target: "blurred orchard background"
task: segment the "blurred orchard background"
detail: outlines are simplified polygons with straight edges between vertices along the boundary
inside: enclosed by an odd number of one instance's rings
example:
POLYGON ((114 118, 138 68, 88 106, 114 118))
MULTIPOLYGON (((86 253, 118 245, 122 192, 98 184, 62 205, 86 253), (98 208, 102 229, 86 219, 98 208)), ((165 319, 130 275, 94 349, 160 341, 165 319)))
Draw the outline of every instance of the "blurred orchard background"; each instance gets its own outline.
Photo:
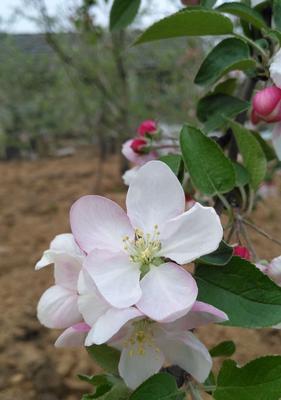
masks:
MULTIPOLYGON (((180 0, 145 0, 136 22, 125 31, 108 32, 108 17, 112 1, 96 0, 1 0, 0 13, 0 237, 0 400, 76 400, 89 388, 75 377, 78 372, 92 374, 95 369, 84 350, 63 351, 52 347, 57 333, 41 327, 36 319, 36 304, 43 290, 50 285, 52 278, 52 267, 38 274, 34 272, 34 265, 55 234, 69 231, 68 212, 72 203, 83 194, 101 193, 123 205, 126 188, 120 176, 128 167, 120 152, 122 142, 135 135, 139 122, 145 119, 156 119, 166 131, 177 132, 184 121, 192 122, 196 117, 194 105, 201 89, 193 84, 193 80, 204 55, 214 44, 214 39, 179 39, 134 47, 130 46, 138 34, 156 19, 179 9, 180 0)), ((200 334, 209 346, 225 338, 237 338, 237 359, 243 361, 279 348, 281 342, 279 331, 264 330, 256 332, 218 327, 212 333, 202 330, 200 334)), ((255 212, 260 225, 266 224, 276 238, 281 232, 277 217, 281 210, 280 201, 273 195, 266 199, 255 212)), ((253 236, 254 243, 262 249, 261 256, 271 258, 280 254, 280 249, 258 237, 253 236)), ((277 194, 281 190, 277 177, 273 184, 277 194)))

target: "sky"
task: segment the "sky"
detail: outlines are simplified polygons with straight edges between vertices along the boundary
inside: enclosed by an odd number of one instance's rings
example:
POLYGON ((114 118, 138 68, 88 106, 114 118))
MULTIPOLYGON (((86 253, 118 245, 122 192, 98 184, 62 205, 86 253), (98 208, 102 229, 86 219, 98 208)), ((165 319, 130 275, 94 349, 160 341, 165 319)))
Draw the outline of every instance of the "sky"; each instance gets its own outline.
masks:
MULTIPOLYGON (((35 17, 36 15, 34 8, 27 5, 33 0, 0 0, 0 6, 1 30, 12 32, 23 33, 37 32, 41 29, 32 21, 27 17, 35 17), (15 10, 20 10, 20 13, 19 13, 15 10), (23 11, 26 16, 22 15, 23 11)), ((155 15, 155 19, 159 19, 159 17, 167 15, 172 12, 177 10, 180 4, 180 0, 145 0, 145 2, 149 2, 151 10, 150 16, 143 19, 144 26, 149 25, 154 19, 153 15, 155 15)), ((45 0, 45 3, 48 9, 49 15, 62 15, 70 11, 71 7, 80 4, 81 0, 45 0)), ((108 21, 108 16, 109 6, 106 7, 103 0, 100 0, 102 11, 97 14, 97 21, 104 25, 106 25, 108 21)))

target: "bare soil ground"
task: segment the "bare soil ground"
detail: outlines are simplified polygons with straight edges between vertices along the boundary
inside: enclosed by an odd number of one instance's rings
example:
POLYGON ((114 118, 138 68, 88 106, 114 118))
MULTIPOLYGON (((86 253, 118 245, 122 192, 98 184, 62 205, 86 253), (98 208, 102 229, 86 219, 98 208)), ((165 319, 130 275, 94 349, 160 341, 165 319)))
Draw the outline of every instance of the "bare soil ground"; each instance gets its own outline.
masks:
MULTIPOLYGON (((1 184, 0 189, 0 365, 0 400, 75 400, 81 398, 81 394, 86 392, 90 389, 76 378, 77 373, 93 373, 97 370, 84 350, 58 350, 53 347, 53 343, 59 333, 40 326, 36 318, 36 305, 42 292, 52 284, 52 267, 39 272, 34 272, 34 265, 51 240, 57 233, 69 232, 68 212, 71 205, 80 196, 93 192, 97 167, 93 150, 89 148, 80 150, 72 157, 46 160, 0 163, 1 184)), ((237 343, 237 352, 234 358, 243 363, 257 356, 269 353, 281 353, 281 331, 268 329, 255 331, 214 326, 199 330, 200 337, 209 347, 222 340, 231 339, 237 343)), ((260 203, 256 212, 257 223, 277 238, 281 236, 281 206, 280 197, 268 199, 265 203, 260 203)), ((102 182, 102 193, 121 204, 124 202, 124 189, 118 171, 118 160, 113 156, 104 166, 104 178, 102 182)), ((254 235, 253 239, 260 256, 268 259, 281 253, 280 248, 262 237, 254 235)))

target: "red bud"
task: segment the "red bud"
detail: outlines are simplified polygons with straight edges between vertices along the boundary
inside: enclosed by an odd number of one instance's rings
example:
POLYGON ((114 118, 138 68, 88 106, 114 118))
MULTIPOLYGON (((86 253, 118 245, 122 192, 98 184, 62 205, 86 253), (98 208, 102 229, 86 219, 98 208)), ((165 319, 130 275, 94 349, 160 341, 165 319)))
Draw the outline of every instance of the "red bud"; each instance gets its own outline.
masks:
POLYGON ((153 134, 157 133, 157 123, 153 120, 146 120, 142 122, 138 128, 138 133, 140 136, 144 136, 147 134, 153 134))
POLYGON ((249 259, 251 258, 249 250, 246 247, 242 246, 235 246, 234 249, 234 255, 235 255, 247 260, 251 260, 249 259))
POLYGON ((261 121, 264 121, 269 123, 281 121, 281 89, 275 86, 271 86, 260 91, 256 93, 253 99, 253 108, 251 116, 252 123, 256 124, 261 121))

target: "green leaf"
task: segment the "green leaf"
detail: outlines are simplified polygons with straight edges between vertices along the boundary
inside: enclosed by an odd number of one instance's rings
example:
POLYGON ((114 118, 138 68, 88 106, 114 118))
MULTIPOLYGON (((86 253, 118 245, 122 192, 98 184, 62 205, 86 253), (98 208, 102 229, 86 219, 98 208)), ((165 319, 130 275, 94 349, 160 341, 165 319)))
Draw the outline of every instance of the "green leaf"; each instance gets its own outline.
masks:
POLYGON ((130 390, 126 387, 124 383, 120 381, 118 384, 114 385, 110 391, 106 393, 105 394, 104 396, 100 397, 99 396, 99 400, 128 400, 130 396, 130 390))
POLYGON ((180 135, 180 142, 184 163, 190 175, 193 184, 198 190, 207 195, 213 195, 217 193, 225 193, 230 191, 235 185, 235 173, 231 162, 224 154, 220 147, 211 139, 206 136, 198 129, 188 125, 184 125, 180 135))
POLYGON ((212 253, 208 255, 203 256, 197 260, 200 263, 214 265, 225 265, 229 262, 232 257, 233 253, 233 248, 225 243, 226 242, 222 241, 221 242, 217 250, 212 253))
POLYGON ((264 153, 267 160, 268 161, 276 160, 277 158, 277 156, 274 149, 270 145, 268 142, 263 139, 259 132, 253 131, 251 131, 251 132, 257 140, 262 148, 264 153))
POLYGON ((266 327, 275 325, 281 322, 281 288, 276 285, 254 265, 247 261, 238 257, 233 257, 229 263, 225 266, 198 265, 196 269, 196 278, 199 289, 199 299, 216 307, 224 311, 229 316, 229 321, 225 322, 226 325, 242 327, 255 328, 266 327))
POLYGON ((252 361, 242 367, 237 366, 235 362, 231 360, 226 360, 221 369, 218 377, 217 388, 214 394, 214 399, 219 400, 279 400, 281 395, 281 356, 265 356, 252 361))
POLYGON ((273 0, 273 17, 275 25, 277 30, 281 31, 281 4, 280 0, 273 0))
POLYGON ((118 375, 118 367, 120 356, 120 352, 117 350, 111 347, 104 344, 102 345, 93 345, 89 347, 87 347, 88 352, 90 355, 98 365, 108 372, 114 374, 118 375))
POLYGON ((249 23, 259 29, 264 28, 268 28, 263 18, 259 12, 243 3, 236 2, 233 2, 229 3, 225 3, 215 9, 224 13, 228 13, 236 16, 249 23))
POLYGON ((221 93, 223 94, 232 95, 234 92, 236 88, 237 81, 235 78, 231 78, 219 83, 215 88, 213 92, 213 94, 221 93))
POLYGON ((135 43, 138 44, 152 41, 185 36, 198 36, 221 35, 233 33, 233 25, 231 20, 220 13, 212 10, 197 7, 195 8, 187 8, 163 19, 157 22, 151 26, 137 39, 135 43))
POLYGON ((236 186, 242 186, 242 187, 250 183, 250 177, 248 172, 241 164, 234 162, 233 165, 235 170, 236 178, 236 186))
POLYGON ((214 83, 227 73, 234 70, 240 70, 244 71, 255 67, 256 63, 251 57, 248 45, 242 40, 235 38, 228 38, 220 42, 216 47, 215 46, 205 59, 200 68, 195 78, 194 83, 201 85, 209 85, 214 83))
POLYGON ((183 168, 183 161, 181 156, 180 155, 176 155, 170 154, 172 155, 165 155, 159 158, 159 160, 167 164, 176 176, 177 176, 181 175, 183 168))
POLYGON ((84 395, 83 399, 88 399, 111 400, 127 400, 130 393, 129 389, 125 385, 123 381, 119 378, 115 376, 109 375, 98 375, 90 377, 83 375, 79 375, 80 379, 87 382, 91 384, 96 387, 95 393, 84 395))
POLYGON ((255 191, 264 178, 266 173, 266 169, 267 165, 266 158, 260 144, 252 133, 241 125, 235 122, 231 121, 230 126, 232 129, 237 142, 238 147, 243 159, 243 162, 250 176, 250 183, 255 191))
POLYGON ((124 28, 131 24, 136 16, 138 12, 141 2, 141 0, 114 0, 111 10, 110 15, 110 30, 116 30, 124 28))
POLYGON ((160 373, 153 376, 146 381, 135 390, 130 397, 130 400, 179 400, 184 399, 185 395, 184 393, 178 390, 176 382, 173 376, 169 374, 165 373, 160 373))
POLYGON ((220 356, 226 357, 230 357, 235 353, 236 349, 236 347, 233 341, 223 341, 216 346, 210 350, 210 355, 213 357, 222 357, 220 356))
POLYGON ((219 93, 209 95, 203 98, 198 102, 197 109, 197 116, 199 120, 205 124, 205 128, 206 132, 210 132, 220 128, 226 124, 226 118, 232 118, 245 111, 249 108, 250 104, 246 102, 235 97, 219 93))

